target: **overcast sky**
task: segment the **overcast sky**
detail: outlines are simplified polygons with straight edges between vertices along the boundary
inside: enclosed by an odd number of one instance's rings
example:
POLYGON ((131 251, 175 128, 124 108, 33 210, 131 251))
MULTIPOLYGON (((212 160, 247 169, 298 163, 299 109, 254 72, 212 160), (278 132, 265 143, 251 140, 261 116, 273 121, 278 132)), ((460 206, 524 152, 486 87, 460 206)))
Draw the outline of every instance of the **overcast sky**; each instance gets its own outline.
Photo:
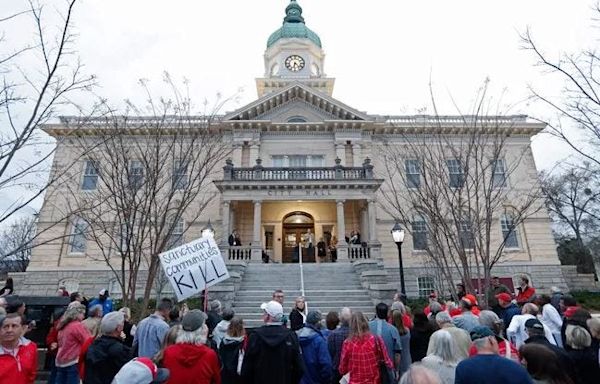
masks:
MULTIPOLYGON (((493 1, 469 0, 389 1, 377 0, 300 0, 307 26, 320 35, 326 55, 325 73, 336 78, 334 97, 359 110, 377 114, 414 114, 430 103, 428 84, 431 77, 443 113, 456 113, 448 95, 464 110, 468 110, 478 89, 487 77, 491 80, 491 95, 514 107, 509 112, 548 117, 552 111, 525 102, 529 94, 527 87, 531 85, 547 94, 559 94, 561 84, 537 67, 532 53, 522 49, 519 34, 529 27, 541 48, 553 58, 561 52, 576 52, 596 45, 598 33, 592 22, 594 0, 515 0, 493 1)), ((191 83, 192 97, 199 104, 205 99, 214 100, 217 92, 229 97, 244 88, 239 104, 227 106, 228 111, 256 99, 254 78, 264 76, 263 55, 269 35, 281 26, 287 0, 225 0, 211 1, 177 0, 83 0, 76 5, 74 16, 77 36, 76 50, 88 73, 97 75, 100 87, 97 92, 116 103, 127 98, 143 100, 135 81, 143 77, 159 90, 163 71, 168 71, 176 79, 188 78, 191 83)), ((559 144, 543 138, 535 138, 534 151, 538 167, 546 168, 566 154, 559 144)), ((0 0, 0 11, 4 14, 23 7, 25 0, 0 0)), ((18 23, 10 32, 26 40, 33 39, 28 23, 18 23)), ((58 8, 65 0, 48 0, 58 8)))

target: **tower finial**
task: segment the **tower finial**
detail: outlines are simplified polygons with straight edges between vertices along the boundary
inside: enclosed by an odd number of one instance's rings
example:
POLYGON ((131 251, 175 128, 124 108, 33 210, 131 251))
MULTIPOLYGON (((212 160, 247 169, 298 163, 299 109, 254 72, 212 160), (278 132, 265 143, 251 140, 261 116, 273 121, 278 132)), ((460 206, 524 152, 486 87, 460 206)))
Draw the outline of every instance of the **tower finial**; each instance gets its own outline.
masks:
POLYGON ((286 16, 284 19, 284 24, 285 22, 292 23, 303 23, 305 22, 303 17, 302 16, 302 9, 296 0, 291 0, 287 7, 286 8, 286 16))

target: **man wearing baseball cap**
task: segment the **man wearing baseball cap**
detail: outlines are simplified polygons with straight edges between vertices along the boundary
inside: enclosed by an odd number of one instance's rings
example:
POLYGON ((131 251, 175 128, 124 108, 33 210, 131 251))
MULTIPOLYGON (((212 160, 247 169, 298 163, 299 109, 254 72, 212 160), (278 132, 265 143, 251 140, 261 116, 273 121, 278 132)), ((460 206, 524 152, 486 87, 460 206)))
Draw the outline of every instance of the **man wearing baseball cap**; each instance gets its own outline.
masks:
POLYGON ((216 352, 206 345, 209 329, 206 324, 207 314, 197 309, 193 309, 183 316, 181 323, 181 329, 178 334, 175 344, 167 347, 164 352, 163 364, 165 368, 169 369, 170 374, 169 383, 189 383, 202 384, 221 383, 220 366, 216 352))
POLYGON ((247 384, 263 384, 267 383, 288 384, 296 384, 300 382, 304 371, 304 365, 296 333, 282 326, 283 308, 279 302, 275 301, 261 304, 260 308, 263 312, 264 325, 256 329, 250 336, 242 367, 241 374, 243 381, 247 384))
POLYGON ((558 358, 561 365, 561 370, 565 372, 570 377, 576 377, 576 374, 574 370, 574 362, 565 350, 549 342, 546 335, 544 325, 537 319, 534 318, 526 320, 525 324, 525 329, 529 337, 525 340, 524 344, 536 344, 541 345, 553 351, 558 358))
POLYGON ((455 384, 532 384, 532 380, 526 370, 518 364, 509 359, 499 356, 498 342, 495 334, 489 327, 483 326, 477 326, 471 330, 470 335, 474 345, 477 350, 477 355, 462 361, 456 367, 455 384))
POLYGON ((98 298, 93 299, 88 305, 88 309, 89 309, 96 305, 101 305, 103 310, 103 314, 105 315, 113 311, 113 304, 112 299, 109 298, 109 294, 107 289, 100 289, 98 298))
POLYGON ((521 309, 517 306, 512 301, 511 295, 507 293, 501 293, 495 296, 501 309, 499 316, 503 321, 505 327, 509 326, 511 322, 513 317, 521 314, 521 309))

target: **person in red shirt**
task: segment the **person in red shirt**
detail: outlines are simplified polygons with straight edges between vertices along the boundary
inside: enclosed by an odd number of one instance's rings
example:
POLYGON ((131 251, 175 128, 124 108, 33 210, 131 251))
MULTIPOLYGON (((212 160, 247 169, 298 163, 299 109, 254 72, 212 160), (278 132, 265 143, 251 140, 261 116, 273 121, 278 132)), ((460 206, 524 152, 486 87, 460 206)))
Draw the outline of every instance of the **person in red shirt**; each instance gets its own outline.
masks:
POLYGON ((518 306, 522 306, 530 301, 535 294, 536 291, 535 288, 529 286, 529 280, 527 276, 521 276, 520 285, 517 289, 517 294, 516 299, 518 306))
POLYGON ((383 360, 389 369, 393 369, 393 364, 388 354, 383 341, 381 338, 370 333, 368 323, 365 317, 361 312, 357 311, 352 313, 349 336, 343 343, 342 351, 339 368, 339 374, 344 375, 349 374, 349 384, 373 384, 380 383, 380 377, 378 361, 383 360), (381 356, 377 355, 381 352, 381 356))
POLYGON ((478 306, 478 302, 476 298, 473 294, 467 294, 463 297, 466 298, 473 304, 472 307, 471 311, 475 316, 479 316, 480 312, 481 312, 478 306))
POLYGON ((207 318, 206 314, 199 310, 191 310, 182 318, 180 334, 178 334, 176 344, 168 346, 164 351, 163 366, 169 370, 170 374, 167 384, 172 383, 205 384, 221 384, 220 366, 217 355, 212 349, 205 345, 208 334, 208 328, 205 323, 207 318))
POLYGON ((0 317, 0 384, 33 384, 37 374, 37 345, 29 340, 22 337, 22 316, 16 313, 11 313, 4 317, 0 317))

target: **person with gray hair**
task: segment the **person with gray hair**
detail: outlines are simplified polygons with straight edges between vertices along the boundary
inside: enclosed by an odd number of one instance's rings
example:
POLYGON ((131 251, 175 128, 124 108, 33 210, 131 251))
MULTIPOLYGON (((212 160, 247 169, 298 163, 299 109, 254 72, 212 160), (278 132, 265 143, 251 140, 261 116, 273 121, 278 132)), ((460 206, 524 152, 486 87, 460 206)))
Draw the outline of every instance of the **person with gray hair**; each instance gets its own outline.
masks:
POLYGON ((110 312, 103 317, 100 323, 100 330, 101 336, 95 340, 90 346, 85 355, 85 375, 82 381, 86 384, 110 384, 115 376, 119 371, 131 358, 131 349, 126 345, 121 338, 124 326, 125 318, 123 313, 119 312, 110 312))
MULTIPOLYGON (((435 320, 440 329, 431 336, 442 330, 446 331, 451 335, 456 347, 456 355, 457 361, 461 361, 465 359, 469 356, 469 350, 471 347, 471 340, 468 332, 455 326, 449 313, 444 311, 436 314, 435 320)), ((433 340, 430 338, 427 351, 427 355, 433 353, 433 340)))
POLYGON ((345 307, 340 310, 340 326, 329 334, 327 341, 328 350, 332 359, 333 378, 332 381, 336 383, 340 381, 341 377, 338 370, 341 357, 341 353, 344 340, 348 338, 350 320, 352 316, 351 308, 345 307))
POLYGON ((103 316, 103 307, 99 304, 95 304, 97 305, 90 306, 88 310, 88 316, 82 323, 88 330, 93 337, 98 337, 100 334, 100 328, 101 320, 103 316))
POLYGON ((218 300, 212 300, 209 304, 209 309, 207 313, 206 312, 207 317, 206 324, 209 330, 209 336, 211 336, 216 326, 219 322, 223 320, 222 313, 222 303, 218 300))
POLYGON ((169 346, 164 350, 164 354, 162 362, 164 367, 170 371, 169 382, 176 383, 220 383, 221 381, 219 361, 216 352, 206 345, 208 334, 208 326, 206 325, 207 315, 198 309, 194 309, 184 315, 180 324, 181 328, 177 336, 175 344, 169 346))
POLYGON ((458 348, 451 334, 446 330, 440 329, 432 334, 429 344, 427 356, 421 360, 423 366, 437 373, 441 380, 441 384, 454 384, 455 378, 455 370, 459 361, 458 356, 458 348))
POLYGON ((225 308, 222 312, 222 320, 218 323, 213 331, 212 336, 212 341, 214 342, 214 346, 219 350, 221 342, 225 336, 231 320, 235 314, 234 310, 230 308, 225 308))
POLYGON ((399 384, 441 384, 442 382, 437 374, 423 365, 418 363, 411 366, 402 376, 400 380, 399 384))

